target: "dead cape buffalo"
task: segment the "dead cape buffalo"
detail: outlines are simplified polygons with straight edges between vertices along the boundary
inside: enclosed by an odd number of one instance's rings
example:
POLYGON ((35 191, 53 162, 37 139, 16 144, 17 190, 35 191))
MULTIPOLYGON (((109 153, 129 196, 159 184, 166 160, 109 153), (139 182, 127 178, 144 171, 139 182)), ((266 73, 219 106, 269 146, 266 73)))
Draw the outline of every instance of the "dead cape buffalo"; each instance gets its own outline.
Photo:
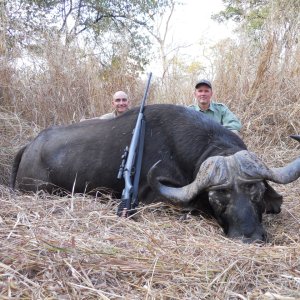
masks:
MULTIPOLYGON (((282 198, 266 181, 286 184, 296 180, 300 175, 300 157, 283 168, 269 168, 253 153, 248 151, 242 140, 236 135, 200 113, 181 106, 169 105, 150 105, 145 107, 146 132, 144 152, 138 197, 144 203, 163 201, 183 207, 203 211, 212 215, 218 222, 229 237, 240 238, 246 242, 266 240, 266 234, 261 222, 263 212, 279 214, 282 198)), ((129 145, 139 109, 133 109, 115 119, 107 120, 96 119, 66 126, 52 127, 43 131, 30 143, 19 151, 14 160, 10 185, 13 189, 17 179, 19 190, 30 191, 44 190, 51 192, 57 187, 81 193, 101 188, 112 189, 119 198, 125 183, 116 177, 120 166, 121 156, 126 145, 129 145)))

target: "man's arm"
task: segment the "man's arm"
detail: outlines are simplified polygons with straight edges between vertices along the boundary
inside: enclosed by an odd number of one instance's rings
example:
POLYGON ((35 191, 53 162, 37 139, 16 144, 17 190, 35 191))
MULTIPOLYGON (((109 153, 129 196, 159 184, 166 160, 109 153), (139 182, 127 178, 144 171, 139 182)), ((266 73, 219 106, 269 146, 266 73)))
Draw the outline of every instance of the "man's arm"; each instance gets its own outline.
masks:
POLYGON ((116 117, 115 113, 113 111, 112 113, 108 113, 100 116, 99 117, 95 117, 87 119, 83 118, 80 121, 80 122, 85 121, 96 119, 112 119, 116 117))
POLYGON ((114 112, 110 112, 112 113, 109 113, 102 115, 99 117, 97 118, 100 119, 112 119, 116 117, 115 113, 114 112))
POLYGON ((230 109, 226 106, 224 104, 223 108, 223 112, 222 125, 228 129, 232 131, 235 131, 240 132, 242 125, 240 121, 234 113, 230 111, 230 109))

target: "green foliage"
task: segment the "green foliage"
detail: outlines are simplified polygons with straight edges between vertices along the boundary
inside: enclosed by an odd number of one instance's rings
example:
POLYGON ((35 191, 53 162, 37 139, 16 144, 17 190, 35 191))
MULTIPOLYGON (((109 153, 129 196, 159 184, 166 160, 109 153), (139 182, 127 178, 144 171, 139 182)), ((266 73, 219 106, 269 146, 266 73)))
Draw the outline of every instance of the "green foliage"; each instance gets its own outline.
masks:
POLYGON ((271 6, 271 2, 266 0, 222 0, 225 5, 225 10, 221 11, 217 14, 213 15, 212 18, 217 21, 220 22, 231 20, 238 23, 242 23, 247 26, 251 30, 256 30, 261 28, 266 18, 269 14, 271 6))
POLYGON ((299 20, 300 0, 226 0, 222 0, 226 8, 211 17, 218 22, 223 22, 231 20, 241 25, 239 28, 243 30, 255 41, 264 40, 266 28, 273 26, 275 34, 280 36, 281 32, 286 32, 290 27, 298 26, 299 20))
POLYGON ((240 8, 231 6, 229 5, 222 11, 217 14, 213 15, 212 18, 213 19, 221 23, 222 22, 226 21, 231 19, 232 20, 236 22, 240 22, 244 17, 243 12, 240 8))
POLYGON ((124 55, 124 50, 118 51, 116 47, 126 48, 129 59, 136 62, 132 64, 132 68, 141 70, 148 61, 149 49, 150 40, 143 32, 143 28, 151 30, 154 20, 155 15, 162 12, 168 7, 170 0, 79 0, 11 0, 2 2, 2 8, 1 20, 5 27, 5 35, 6 45, 8 49, 18 46, 22 49, 33 50, 38 52, 38 46, 46 42, 49 35, 58 36, 65 41, 66 45, 76 42, 98 50, 101 65, 107 66, 121 51, 124 55))
POLYGON ((223 0, 223 2, 225 6, 225 10, 222 11, 217 14, 213 15, 213 19, 218 20, 216 21, 222 22, 228 20, 232 20, 236 22, 241 22, 248 19, 249 14, 255 13, 260 13, 260 10, 270 6, 270 1, 264 0, 223 0))

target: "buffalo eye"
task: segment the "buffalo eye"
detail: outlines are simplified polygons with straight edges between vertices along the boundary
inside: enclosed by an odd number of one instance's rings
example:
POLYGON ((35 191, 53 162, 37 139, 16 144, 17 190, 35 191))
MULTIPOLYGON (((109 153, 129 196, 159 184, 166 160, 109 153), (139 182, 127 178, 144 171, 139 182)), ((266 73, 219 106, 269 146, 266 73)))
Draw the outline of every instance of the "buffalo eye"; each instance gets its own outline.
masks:
POLYGON ((243 188, 244 192, 251 194, 260 194, 262 192, 263 188, 263 184, 260 182, 257 182, 253 183, 246 183, 242 185, 242 190, 243 188))
POLYGON ((249 192, 251 193, 255 192, 256 184, 254 183, 247 183, 243 185, 244 189, 249 192))
POLYGON ((263 182, 258 182, 254 183, 248 183, 243 185, 243 190, 251 196, 251 200, 255 202, 260 202, 263 196, 265 189, 263 182))
POLYGON ((230 198, 230 194, 228 190, 224 189, 220 189, 218 190, 210 191, 209 193, 209 197, 211 204, 215 203, 213 204, 220 206, 226 206, 229 202, 230 198))

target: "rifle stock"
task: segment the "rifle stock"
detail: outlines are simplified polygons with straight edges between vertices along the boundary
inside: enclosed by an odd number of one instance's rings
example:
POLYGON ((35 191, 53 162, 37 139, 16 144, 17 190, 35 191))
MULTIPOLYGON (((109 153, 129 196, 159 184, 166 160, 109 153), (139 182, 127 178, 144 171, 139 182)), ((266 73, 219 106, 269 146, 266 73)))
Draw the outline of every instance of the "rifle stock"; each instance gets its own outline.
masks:
POLYGON ((141 167, 143 150, 145 129, 144 108, 146 101, 150 84, 152 73, 150 73, 148 79, 147 84, 141 104, 139 113, 137 119, 132 138, 130 143, 129 150, 127 146, 125 149, 125 152, 122 157, 122 162, 119 171, 118 178, 124 177, 125 188, 123 189, 120 206, 119 204, 117 215, 125 217, 132 213, 132 205, 134 201, 134 209, 138 203, 137 196, 137 192, 141 167), (134 175, 133 173, 133 169, 135 169, 134 175), (128 151, 126 152, 126 148, 128 151))

